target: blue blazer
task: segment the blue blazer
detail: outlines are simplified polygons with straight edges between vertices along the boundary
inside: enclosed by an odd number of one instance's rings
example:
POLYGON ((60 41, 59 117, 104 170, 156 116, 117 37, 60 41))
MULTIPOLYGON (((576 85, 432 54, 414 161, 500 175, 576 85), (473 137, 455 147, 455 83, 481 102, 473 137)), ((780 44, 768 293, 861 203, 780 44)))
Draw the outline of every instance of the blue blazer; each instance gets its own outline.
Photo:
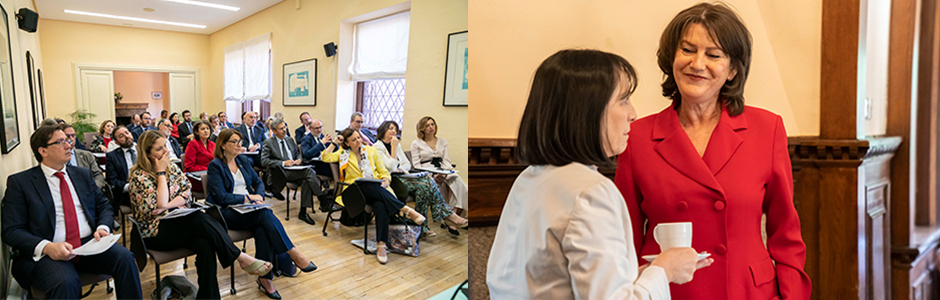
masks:
POLYGON ((324 135, 321 132, 320 137, 315 137, 311 134, 312 135, 304 135, 300 143, 304 159, 310 159, 314 158, 319 157, 322 151, 327 147, 325 144, 321 143, 319 139, 324 135))
MULTIPOLYGON (((2 236, 3 242, 11 246, 25 256, 32 254, 35 248, 43 239, 52 241, 55 233, 55 210, 52 195, 40 165, 8 177, 5 194, 2 201, 2 236)), ((108 200, 97 186, 90 170, 78 167, 69 166, 65 168, 70 178, 89 225, 93 232, 99 226, 104 225, 110 228, 113 221, 113 212, 108 200)))
MULTIPOLYGON (((129 175, 128 172, 128 167, 125 158, 123 148, 119 148, 106 153, 106 167, 105 174, 106 181, 110 186, 117 191, 121 191, 126 183, 129 175)), ((138 159, 140 159, 140 155, 138 152, 138 159)))
POLYGON ((180 158, 184 153, 180 146, 180 145, 177 139, 171 136, 165 137, 170 141, 172 148, 171 150, 175 153, 178 158, 180 158))
MULTIPOLYGON (((250 130, 251 130, 251 137, 255 144, 262 144, 264 138, 263 138, 265 130, 264 131, 263 126, 252 126, 250 130)), ((242 146, 247 149, 249 147, 248 134, 247 136, 248 130, 245 124, 241 124, 234 129, 241 133, 242 137, 242 146)))
MULTIPOLYGON (((244 203, 244 195, 240 194, 233 194, 234 184, 234 179, 233 175, 224 161, 216 157, 208 164, 207 177, 208 194, 206 200, 211 203, 218 205, 224 208, 230 205, 235 205, 244 203)), ((260 178, 253 169, 250 159, 239 155, 236 159, 236 163, 242 174, 246 183, 246 188, 250 194, 260 195, 264 195, 264 185, 260 178)))

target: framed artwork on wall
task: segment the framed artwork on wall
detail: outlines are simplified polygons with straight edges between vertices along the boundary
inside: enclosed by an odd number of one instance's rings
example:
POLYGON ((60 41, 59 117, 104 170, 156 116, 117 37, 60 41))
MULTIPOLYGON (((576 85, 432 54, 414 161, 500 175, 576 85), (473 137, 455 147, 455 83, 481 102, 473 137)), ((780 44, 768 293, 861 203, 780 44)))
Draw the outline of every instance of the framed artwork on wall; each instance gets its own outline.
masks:
POLYGON ((448 40, 443 103, 444 106, 468 106, 468 31, 452 33, 448 35, 448 40))
POLYGON ((153 92, 152 93, 152 99, 162 99, 162 91, 155 91, 153 92))
POLYGON ((283 87, 282 102, 283 106, 316 106, 317 58, 288 63, 284 64, 282 68, 282 83, 283 87))
POLYGON ((28 83, 30 100, 33 118, 34 129, 38 128, 42 120, 45 119, 45 108, 38 94, 39 93, 37 87, 38 81, 36 71, 35 62, 29 50, 26 53, 27 70, 28 74, 28 83))
POLYGON ((2 122, 0 122, 0 148, 3 154, 7 154, 20 144, 15 97, 11 47, 9 26, 7 14, 5 9, 0 3, 0 12, 3 16, 2 28, 0 28, 0 62, 0 113, 2 113, 2 122))

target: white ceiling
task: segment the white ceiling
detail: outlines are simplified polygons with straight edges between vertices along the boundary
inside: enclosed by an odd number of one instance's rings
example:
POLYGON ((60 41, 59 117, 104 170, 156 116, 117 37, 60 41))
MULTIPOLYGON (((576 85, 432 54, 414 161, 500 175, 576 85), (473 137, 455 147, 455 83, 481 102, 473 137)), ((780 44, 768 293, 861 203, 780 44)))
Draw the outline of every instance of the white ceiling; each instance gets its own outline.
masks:
POLYGON ((239 11, 235 11, 157 0, 35 0, 35 4, 39 14, 40 31, 42 19, 50 19, 130 27, 193 33, 202 34, 210 34, 226 27, 284 0, 199 0, 203 2, 239 7, 239 11), (205 29, 99 17, 63 13, 66 9, 71 10, 138 18, 153 19, 163 21, 205 25, 205 29), (154 12, 145 12, 144 8, 153 8, 154 12))

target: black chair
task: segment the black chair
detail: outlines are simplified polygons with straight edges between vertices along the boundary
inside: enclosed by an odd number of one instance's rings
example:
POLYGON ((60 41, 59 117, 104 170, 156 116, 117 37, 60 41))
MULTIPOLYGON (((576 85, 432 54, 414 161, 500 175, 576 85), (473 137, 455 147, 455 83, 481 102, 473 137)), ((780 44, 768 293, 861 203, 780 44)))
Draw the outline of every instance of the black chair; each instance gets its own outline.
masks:
MULTIPOLYGON (((236 243, 240 241, 243 242, 241 250, 242 252, 246 252, 246 248, 247 240, 254 237, 252 231, 238 230, 233 230, 229 229, 221 213, 220 207, 213 204, 209 203, 210 208, 205 212, 210 216, 220 222, 226 230, 232 241, 236 243)), ((234 296, 237 292, 235 285, 235 267, 234 265, 230 267, 231 276, 230 274, 231 284, 230 293, 234 296)), ((207 175, 203 175, 203 184, 206 185, 205 176, 207 175)))
MULTIPOLYGON (((334 204, 337 197, 342 196, 344 205, 343 208, 349 216, 356 217, 363 213, 367 213, 364 223, 364 241, 363 252, 366 254, 371 254, 367 247, 368 235, 368 230, 369 224, 374 216, 372 206, 366 203, 364 196, 356 183, 350 184, 344 182, 340 179, 338 163, 330 163, 333 174, 334 180, 337 184, 335 191, 335 197, 331 200, 330 207, 334 204), (346 185, 345 189, 340 188, 346 185)), ((330 221, 337 221, 338 219, 332 217, 333 211, 332 209, 326 217, 322 231, 323 235, 327 237, 326 228, 330 221)))
POLYGON ((283 168, 277 167, 279 168, 267 168, 266 174, 270 177, 271 181, 272 193, 280 193, 285 187, 288 188, 288 194, 286 200, 286 213, 285 220, 289 221, 290 213, 290 209, 291 191, 293 191, 293 199, 296 200, 297 195, 300 185, 298 181, 287 181, 286 176, 286 172, 283 168))

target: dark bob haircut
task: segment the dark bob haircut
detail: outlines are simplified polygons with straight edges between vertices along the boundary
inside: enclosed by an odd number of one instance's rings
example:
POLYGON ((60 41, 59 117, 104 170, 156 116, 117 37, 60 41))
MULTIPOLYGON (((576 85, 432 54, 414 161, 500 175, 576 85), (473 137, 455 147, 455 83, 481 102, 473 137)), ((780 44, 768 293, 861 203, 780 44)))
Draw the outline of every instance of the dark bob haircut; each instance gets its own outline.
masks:
POLYGON ((604 143, 602 117, 614 93, 623 98, 629 97, 634 91, 637 85, 637 77, 633 67, 623 58, 617 55, 595 50, 562 50, 547 58, 536 71, 518 132, 517 157, 523 163, 534 165, 548 165, 563 166, 572 162, 607 167, 613 166, 614 162, 606 154, 604 143))
POLYGON ((738 16, 725 4, 718 2, 714 4, 706 3, 700 3, 678 13, 668 25, 662 34, 657 55, 658 64, 665 76, 662 86, 663 95, 673 100, 674 109, 678 110, 681 104, 681 96, 673 72, 673 65, 678 46, 687 30, 692 24, 700 24, 708 31, 711 39, 719 45, 724 53, 729 56, 731 68, 737 72, 733 80, 726 81, 719 93, 718 101, 728 109, 729 115, 734 116, 741 114, 744 109, 744 87, 748 76, 751 57, 752 40, 750 33, 738 16))
POLYGON ((397 122, 390 120, 384 122, 378 127, 377 132, 376 138, 379 140, 383 140, 387 131, 393 126, 396 128, 396 131, 400 131, 400 127, 397 123, 397 122))

